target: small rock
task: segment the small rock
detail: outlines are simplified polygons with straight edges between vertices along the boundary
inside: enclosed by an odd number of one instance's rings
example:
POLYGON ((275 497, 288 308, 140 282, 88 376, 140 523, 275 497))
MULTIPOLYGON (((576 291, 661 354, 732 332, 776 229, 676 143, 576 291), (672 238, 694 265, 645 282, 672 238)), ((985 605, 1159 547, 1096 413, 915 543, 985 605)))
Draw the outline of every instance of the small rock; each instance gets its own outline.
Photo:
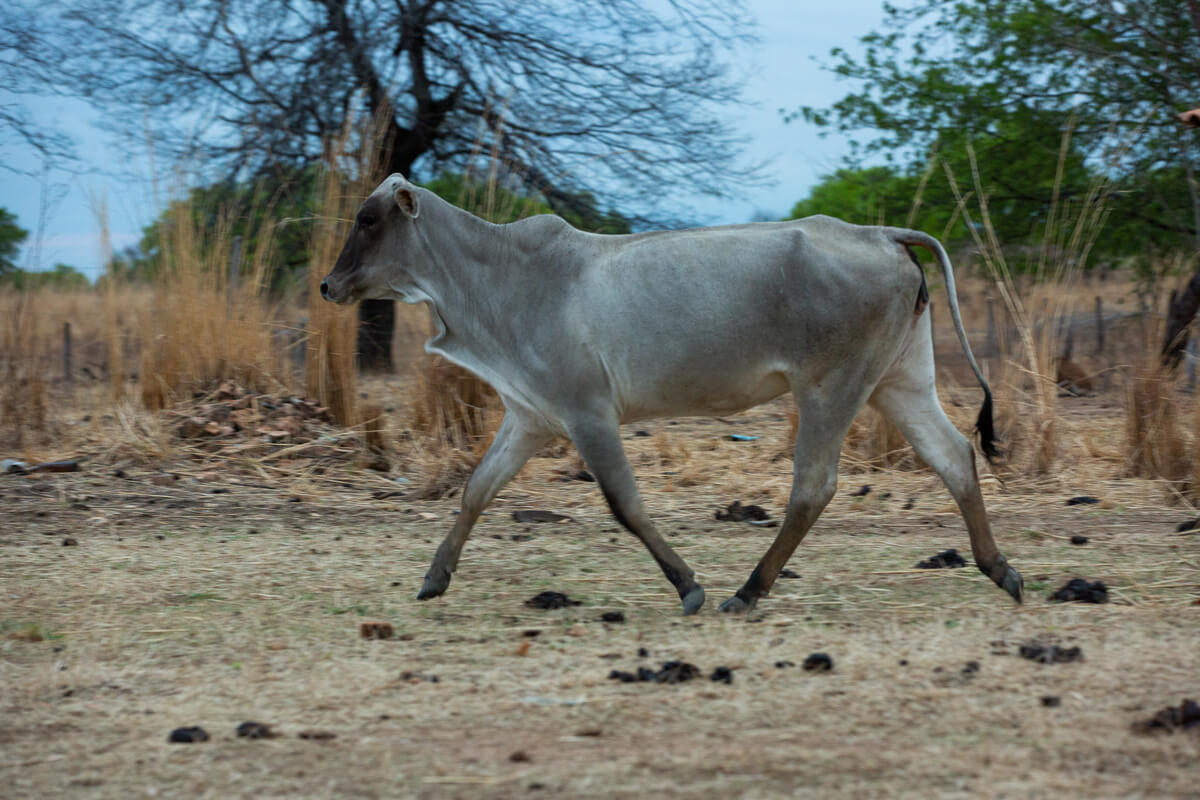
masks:
POLYGON ((1070 539, 1070 543, 1073 545, 1084 545, 1089 542, 1089 538, 1083 535, 1075 534, 1070 539))
POLYGON ((198 726, 182 727, 172 730, 168 737, 168 743, 195 743, 208 741, 210 737, 204 729, 198 726))
POLYGON ((531 758, 524 750, 517 750, 509 755, 508 760, 515 763, 527 763, 533 760, 531 758))
POLYGON ((610 612, 604 612, 601 616, 601 621, 608 623, 624 623, 626 620, 625 615, 619 611, 612 611, 610 612))
POLYGON ((978 672, 980 668, 979 661, 972 660, 967 662, 962 670, 963 674, 973 674, 978 672))
POLYGON ((967 562, 961 556, 956 549, 952 548, 941 552, 928 559, 918 562, 914 567, 918 569, 962 568, 967 566, 967 562))
POLYGON ((65 537, 62 541, 62 546, 66 547, 71 546, 77 546, 78 544, 77 540, 73 537, 65 537))
POLYGON ((581 605, 581 601, 573 600, 563 593, 551 591, 544 591, 524 602, 526 606, 541 609, 548 610, 581 605))
POLYGON ((1061 699, 1059 696, 1051 695, 1045 695, 1040 698, 1041 705, 1045 707, 1059 707, 1061 704, 1061 699))
POLYGON ((1076 496, 1066 500, 1066 505, 1070 506, 1081 505, 1094 505, 1100 502, 1098 498, 1091 496, 1076 496))
POLYGON ((804 670, 809 671, 831 671, 833 668, 833 660, 828 654, 821 652, 815 652, 806 657, 802 665, 804 670))
POLYGON ((581 637, 587 635, 587 628, 581 624, 577 623, 567 630, 566 635, 574 637, 581 637))
POLYGON ((733 680, 733 672, 729 667, 723 666, 717 666, 710 676, 710 680, 714 682, 720 682, 728 684, 731 684, 733 680))
POLYGON ((1106 585, 1101 581, 1089 582, 1080 578, 1073 578, 1051 595, 1049 599, 1056 602, 1080 602, 1100 604, 1108 602, 1108 591, 1106 585))
POLYGON ((259 739, 274 738, 278 735, 269 725, 252 721, 247 721, 238 725, 236 729, 236 736, 242 738, 259 739))

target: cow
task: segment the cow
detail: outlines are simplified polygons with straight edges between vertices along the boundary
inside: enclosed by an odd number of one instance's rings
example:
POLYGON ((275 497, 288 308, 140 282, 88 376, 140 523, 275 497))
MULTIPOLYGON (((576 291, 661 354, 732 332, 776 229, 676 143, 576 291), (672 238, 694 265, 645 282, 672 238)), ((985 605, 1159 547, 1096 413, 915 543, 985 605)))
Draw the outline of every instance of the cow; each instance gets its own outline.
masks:
POLYGON ((429 304, 435 332, 424 348, 468 370, 494 387, 506 410, 495 440, 467 482, 456 522, 437 550, 417 597, 423 601, 446 592, 471 529, 484 509, 528 459, 556 435, 570 438, 594 475, 616 519, 643 543, 681 598, 684 615, 697 612, 706 598, 691 569, 657 532, 640 498, 618 425, 658 417, 732 415, 790 391, 799 407, 793 481, 786 515, 776 538, 740 589, 719 607, 724 612, 746 612, 768 593, 786 562, 835 493, 840 448, 853 419, 868 402, 899 428, 918 454, 942 479, 963 514, 977 568, 1020 603, 1023 579, 999 551, 991 533, 976 471, 973 444, 948 421, 936 394, 931 326, 924 272, 911 247, 931 250, 942 270, 958 340, 985 395, 976 426, 985 456, 996 454, 991 392, 972 355, 960 317, 951 264, 940 242, 924 233, 896 228, 854 225, 823 215, 788 221, 618 235, 583 233, 555 215, 538 215, 507 224, 488 223, 394 173, 363 202, 335 266, 319 286, 323 298, 342 305, 373 297, 429 304))

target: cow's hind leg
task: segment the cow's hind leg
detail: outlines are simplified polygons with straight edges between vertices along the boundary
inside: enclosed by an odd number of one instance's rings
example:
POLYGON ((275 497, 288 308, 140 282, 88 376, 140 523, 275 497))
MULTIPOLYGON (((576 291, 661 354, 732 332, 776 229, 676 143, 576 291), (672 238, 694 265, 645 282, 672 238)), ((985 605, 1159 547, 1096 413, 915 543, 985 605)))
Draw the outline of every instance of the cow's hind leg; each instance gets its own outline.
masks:
POLYGON ((587 419, 571 426, 570 434, 579 452, 595 476, 614 515, 620 523, 641 541, 656 561, 681 598, 684 615, 690 615, 698 611, 703 604, 705 597, 704 591, 694 579, 694 573, 657 532, 646 512, 638 491, 632 469, 624 452, 616 423, 599 419, 587 419))
POLYGON ((719 607, 722 612, 737 613, 752 609, 759 598, 767 595, 785 564, 834 495, 837 484, 837 465, 842 443, 857 411, 864 404, 865 396, 848 397, 844 404, 834 406, 819 392, 799 392, 795 390, 799 410, 799 423, 794 452, 794 479, 786 515, 778 535, 741 588, 719 607))
POLYGON ((889 371, 869 401, 904 434, 920 457, 940 476, 958 505, 967 526, 974 559, 980 571, 1011 595, 1018 603, 1022 601, 1023 583, 1021 576, 1000 553, 990 529, 976 470, 974 450, 968 439, 957 430, 946 416, 937 398, 931 344, 918 338, 905 356, 889 371))
POLYGON ((418 599, 423 600, 439 596, 447 589, 465 543, 473 526, 486 507, 507 482, 516 474, 532 455, 550 439, 552 434, 537 427, 535 423, 519 412, 509 409, 491 446, 471 476, 463 493, 461 510, 451 530, 439 547, 424 580, 418 599))

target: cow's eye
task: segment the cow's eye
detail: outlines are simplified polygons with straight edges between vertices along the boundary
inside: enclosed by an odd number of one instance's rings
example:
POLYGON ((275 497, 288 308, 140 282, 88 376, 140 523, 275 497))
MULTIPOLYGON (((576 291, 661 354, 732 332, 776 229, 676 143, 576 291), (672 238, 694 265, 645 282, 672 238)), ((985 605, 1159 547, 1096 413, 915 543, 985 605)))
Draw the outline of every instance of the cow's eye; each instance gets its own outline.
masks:
POLYGON ((359 217, 359 224, 362 228, 367 229, 374 227, 378 221, 376 217, 369 215, 364 215, 359 217))

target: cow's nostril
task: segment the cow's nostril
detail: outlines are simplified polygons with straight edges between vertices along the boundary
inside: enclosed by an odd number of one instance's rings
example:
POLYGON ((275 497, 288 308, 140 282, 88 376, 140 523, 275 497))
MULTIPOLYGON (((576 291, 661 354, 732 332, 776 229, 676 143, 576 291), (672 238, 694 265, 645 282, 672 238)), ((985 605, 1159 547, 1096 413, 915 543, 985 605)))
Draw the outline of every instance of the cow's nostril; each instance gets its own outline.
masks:
POLYGON ((323 280, 320 285, 320 289, 321 295, 323 299, 328 299, 328 286, 327 281, 323 280))

